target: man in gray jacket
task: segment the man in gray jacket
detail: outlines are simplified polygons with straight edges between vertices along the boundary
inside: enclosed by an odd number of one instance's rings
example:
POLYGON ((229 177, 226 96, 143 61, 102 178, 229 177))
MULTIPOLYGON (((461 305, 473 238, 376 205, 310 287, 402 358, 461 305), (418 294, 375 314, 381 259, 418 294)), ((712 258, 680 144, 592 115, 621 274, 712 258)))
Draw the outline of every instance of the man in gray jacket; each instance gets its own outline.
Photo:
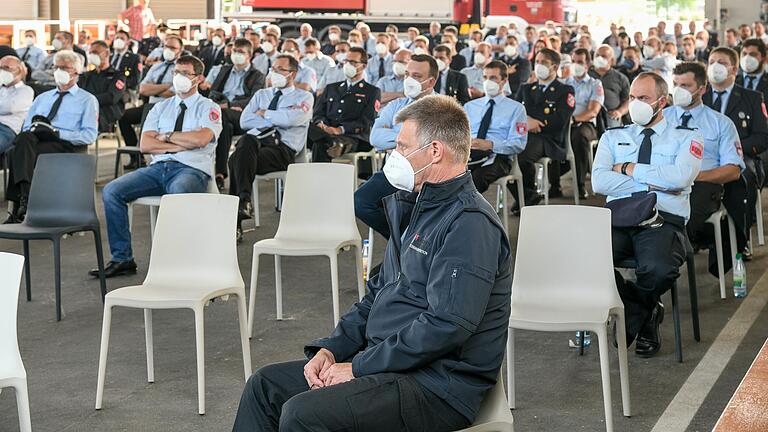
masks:
POLYGON ((461 106, 447 96, 427 96, 398 112, 396 121, 402 124, 395 151, 390 155, 384 170, 389 182, 402 190, 384 199, 391 235, 380 271, 368 283, 369 293, 343 316, 331 336, 308 343, 304 350, 308 359, 263 366, 247 382, 235 421, 233 431, 389 431, 408 430, 451 431, 467 427, 475 418, 485 393, 494 386, 504 355, 510 309, 511 283, 511 257, 509 243, 493 207, 478 193, 466 168, 471 142, 469 122, 461 106))

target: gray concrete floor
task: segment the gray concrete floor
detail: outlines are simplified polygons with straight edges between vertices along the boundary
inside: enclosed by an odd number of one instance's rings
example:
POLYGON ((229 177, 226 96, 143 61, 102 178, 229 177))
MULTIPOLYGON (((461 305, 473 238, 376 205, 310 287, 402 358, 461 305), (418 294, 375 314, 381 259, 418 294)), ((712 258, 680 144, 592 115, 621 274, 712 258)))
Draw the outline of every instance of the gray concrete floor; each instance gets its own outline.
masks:
MULTIPOLYGON (((85 273, 96 264, 91 236, 73 236, 63 242, 63 320, 55 322, 51 247, 48 242, 31 243, 33 300, 27 303, 21 294, 19 308, 19 344, 28 375, 33 428, 37 431, 219 431, 230 430, 244 381, 234 301, 216 302, 206 309, 206 416, 197 415, 194 325, 191 310, 155 311, 155 383, 147 384, 142 311, 122 308, 114 311, 103 410, 94 411, 102 309, 97 282, 85 273)), ((514 412, 516 431, 599 431, 605 428, 597 345, 593 344, 582 358, 567 343, 572 334, 516 332, 517 408, 514 412)), ((629 361, 634 417, 622 417, 616 351, 611 347, 613 411, 616 431, 649 431, 740 304, 740 300, 719 298, 717 280, 706 273, 706 254, 697 255, 697 277, 703 341, 693 341, 686 284, 682 281, 681 294, 684 364, 675 362, 670 301, 666 297, 667 317, 662 326, 663 344, 660 354, 652 359, 639 359, 630 351, 629 361)), ((284 311, 291 319, 275 321, 274 274, 271 258, 263 258, 256 303, 255 334, 250 343, 254 369, 269 363, 301 358, 303 343, 332 331, 329 263, 324 258, 283 258, 284 311)), ((764 310, 695 416, 688 431, 710 431, 768 334, 768 313, 764 310)), ((275 234, 279 215, 272 207, 274 193, 271 184, 262 184, 262 227, 247 234, 238 249, 241 272, 246 283, 250 280, 251 244, 275 234)), ((135 215, 136 232, 134 248, 140 270, 137 276, 109 279, 108 290, 140 283, 145 275, 149 254, 148 211, 141 207, 135 215)), ((340 259, 342 310, 356 301, 353 256, 344 252, 340 259)), ((0 394, 0 432, 18 431, 14 391, 7 389, 0 394)), ((755 284, 768 264, 765 247, 755 249, 755 258, 748 266, 750 284, 755 284)), ((109 178, 114 159, 108 151, 102 153, 100 175, 109 178)), ((21 244, 0 239, 0 250, 21 253, 21 244)), ((380 259, 384 245, 379 237, 375 243, 374 260, 380 259)), ((515 245, 518 218, 511 218, 511 242, 515 245)), ((587 204, 600 205, 602 201, 592 197, 587 204)), ((553 203, 571 203, 569 199, 557 199, 553 203)), ((570 182, 563 181, 568 194, 570 182)))

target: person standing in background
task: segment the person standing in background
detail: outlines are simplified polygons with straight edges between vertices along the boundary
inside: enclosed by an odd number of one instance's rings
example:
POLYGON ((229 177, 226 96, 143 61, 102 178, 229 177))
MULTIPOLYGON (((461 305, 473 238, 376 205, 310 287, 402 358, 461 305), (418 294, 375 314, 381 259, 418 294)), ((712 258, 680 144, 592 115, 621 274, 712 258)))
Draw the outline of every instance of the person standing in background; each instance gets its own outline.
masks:
POLYGON ((118 15, 118 21, 124 24, 128 27, 128 32, 133 40, 141 41, 144 37, 144 28, 150 25, 156 23, 153 12, 149 7, 149 0, 135 0, 134 6, 127 8, 118 15))

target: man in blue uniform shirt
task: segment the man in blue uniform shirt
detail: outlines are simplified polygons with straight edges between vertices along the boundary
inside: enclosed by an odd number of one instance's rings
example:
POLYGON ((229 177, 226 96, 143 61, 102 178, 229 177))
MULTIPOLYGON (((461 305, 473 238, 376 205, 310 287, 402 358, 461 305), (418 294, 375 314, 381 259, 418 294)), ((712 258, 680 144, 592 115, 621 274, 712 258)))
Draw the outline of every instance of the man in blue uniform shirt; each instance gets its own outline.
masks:
POLYGON ((86 152, 87 146, 95 141, 97 134, 98 102, 93 95, 78 87, 77 81, 84 68, 81 56, 69 50, 61 50, 56 53, 54 59, 54 77, 57 87, 38 96, 30 108, 20 134, 16 138, 12 147, 7 154, 7 160, 9 171, 8 178, 7 199, 16 203, 8 222, 22 222, 25 215, 27 200, 37 158, 40 154, 57 153, 86 152), (55 132, 45 132, 37 127, 41 124, 50 125, 55 132))
POLYGON ((377 42, 375 46, 376 54, 372 56, 368 61, 367 70, 368 77, 373 84, 380 79, 389 75, 392 73, 392 67, 393 55, 389 52, 390 36, 385 33, 379 33, 376 38, 377 42))
MULTIPOLYGON (((159 102, 149 111, 142 131, 141 152, 153 155, 150 165, 117 178, 106 185, 103 191, 103 199, 112 258, 105 269, 105 277, 136 273, 136 264, 133 258, 127 204, 141 197, 181 193, 205 193, 213 174, 213 160, 217 138, 221 131, 221 111, 217 104, 199 94, 197 87, 204 79, 204 64, 198 58, 191 56, 181 56, 176 62, 173 73, 173 84, 176 95, 159 102)), ((88 272, 93 276, 98 276, 98 269, 88 272)))
POLYGON ((28 65, 31 70, 35 70, 39 68, 46 55, 42 49, 36 46, 36 31, 31 29, 24 31, 25 40, 24 38, 24 47, 16 49, 17 54, 22 61, 28 65))
POLYGON ((522 104, 505 96, 502 91, 508 79, 506 63, 496 60, 486 64, 483 73, 485 96, 468 102, 465 107, 470 123, 473 136, 469 164, 475 186, 480 193, 485 192, 494 181, 509 174, 511 167, 510 158, 524 151, 527 140, 527 117, 525 109, 522 104))
POLYGON ((596 193, 606 195, 608 202, 629 197, 636 193, 651 193, 656 195, 656 208, 663 220, 659 226, 626 226, 615 221, 612 231, 613 260, 616 265, 632 257, 636 262, 636 283, 624 279, 619 272, 615 272, 617 287, 625 307, 627 342, 629 346, 637 335, 636 354, 646 357, 654 356, 660 348, 659 326, 665 310, 659 300, 661 295, 668 290, 679 276, 679 268, 685 258, 685 225, 690 216, 689 196, 693 183, 700 171, 704 150, 703 138, 697 131, 679 126, 667 120, 662 113, 668 92, 666 81, 655 73, 647 72, 639 75, 631 85, 629 112, 635 124, 607 130, 600 139, 592 173, 592 184, 596 193))
POLYGON ((394 55, 392 63, 392 74, 379 79, 375 84, 381 91, 381 98, 382 106, 393 100, 404 96, 403 87, 407 65, 411 58, 412 52, 407 49, 399 49, 394 55))

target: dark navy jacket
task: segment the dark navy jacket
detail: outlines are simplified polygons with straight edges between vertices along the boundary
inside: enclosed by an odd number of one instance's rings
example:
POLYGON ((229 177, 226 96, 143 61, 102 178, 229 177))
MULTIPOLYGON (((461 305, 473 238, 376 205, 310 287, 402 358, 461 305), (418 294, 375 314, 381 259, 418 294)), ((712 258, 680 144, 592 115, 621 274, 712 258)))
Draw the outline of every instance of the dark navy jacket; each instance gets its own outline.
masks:
POLYGON ((330 337, 313 341, 305 347, 305 353, 310 357, 321 348, 328 348, 339 362, 351 362, 354 377, 390 372, 409 374, 472 422, 486 392, 494 386, 504 357, 511 300, 511 254, 508 239, 493 208, 477 191, 469 174, 465 174, 441 184, 425 184, 420 194, 399 192, 385 198, 384 202, 391 233, 381 271, 368 282, 369 293, 343 317, 330 337))

